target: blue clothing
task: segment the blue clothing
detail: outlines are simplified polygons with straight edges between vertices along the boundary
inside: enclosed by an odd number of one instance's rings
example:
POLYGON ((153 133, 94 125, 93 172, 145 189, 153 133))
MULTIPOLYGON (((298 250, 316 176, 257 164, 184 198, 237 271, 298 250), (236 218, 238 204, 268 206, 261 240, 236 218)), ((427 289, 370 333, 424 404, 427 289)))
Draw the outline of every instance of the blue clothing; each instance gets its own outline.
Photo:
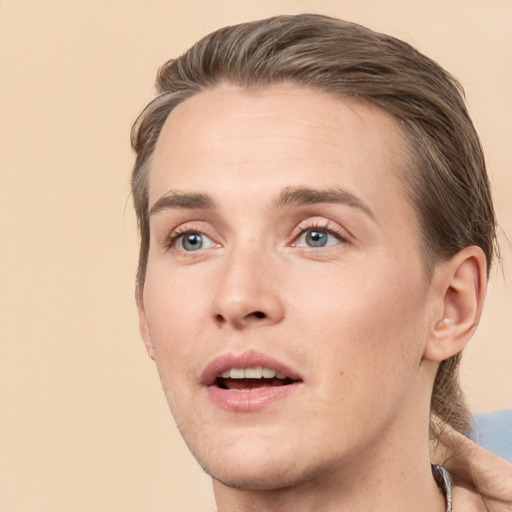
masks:
POLYGON ((474 417, 475 429, 475 440, 478 444, 504 458, 512 463, 512 409, 505 409, 486 414, 478 414, 474 417))

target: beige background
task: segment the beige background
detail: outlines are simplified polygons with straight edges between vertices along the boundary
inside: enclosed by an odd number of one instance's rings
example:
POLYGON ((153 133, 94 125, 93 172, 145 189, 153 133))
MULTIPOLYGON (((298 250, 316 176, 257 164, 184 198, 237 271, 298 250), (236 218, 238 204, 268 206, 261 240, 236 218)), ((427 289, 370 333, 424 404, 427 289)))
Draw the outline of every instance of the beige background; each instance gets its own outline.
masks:
MULTIPOLYGON (((132 158, 128 140, 131 123, 151 95, 156 67, 213 29, 223 25, 278 13, 313 11, 354 20, 405 39, 447 67, 466 87, 468 102, 486 148, 502 226, 512 237, 512 0, 436 0, 229 1, 49 1, 4 0, 0 2, 1 69, 0 146, 1 163, 0 370, 0 512, 152 512, 213 509, 208 478, 201 473, 180 440, 164 400, 155 371, 139 339, 132 296, 137 246, 128 182, 132 158)), ((494 276, 482 325, 466 356, 463 379, 476 412, 512 406, 512 291, 500 274, 494 276)), ((512 251, 503 240, 504 272, 512 279, 512 251)))

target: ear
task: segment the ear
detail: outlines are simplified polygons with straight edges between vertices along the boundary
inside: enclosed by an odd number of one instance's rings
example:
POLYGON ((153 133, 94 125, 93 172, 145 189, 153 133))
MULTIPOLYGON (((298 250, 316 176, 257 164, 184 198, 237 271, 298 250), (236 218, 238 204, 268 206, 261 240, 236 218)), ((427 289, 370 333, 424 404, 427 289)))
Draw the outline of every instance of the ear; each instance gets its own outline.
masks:
POLYGON ((425 348, 424 357, 429 360, 436 361, 442 361, 456 354, 462 350, 473 336, 480 319, 487 286, 486 256, 480 247, 472 246, 463 249, 449 260, 438 266, 435 277, 439 300, 439 306, 430 326, 430 335, 425 348))
POLYGON ((143 290, 138 283, 136 284, 135 293, 135 298, 138 311, 139 321, 139 326, 140 332, 148 353, 151 359, 155 359, 154 353, 154 349, 146 317, 144 303, 143 290))

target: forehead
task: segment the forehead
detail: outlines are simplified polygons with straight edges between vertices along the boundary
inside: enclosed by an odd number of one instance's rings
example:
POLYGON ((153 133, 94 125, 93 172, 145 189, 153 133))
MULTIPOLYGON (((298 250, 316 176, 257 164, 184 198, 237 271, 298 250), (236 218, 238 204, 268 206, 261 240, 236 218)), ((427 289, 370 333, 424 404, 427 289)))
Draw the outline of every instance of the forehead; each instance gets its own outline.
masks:
POLYGON ((220 182, 235 195, 246 194, 251 191, 261 199, 265 193, 289 186, 311 185, 312 180, 319 187, 342 186, 372 202, 385 194, 391 201, 396 195, 405 200, 399 175, 408 160, 407 142, 398 121, 380 108, 348 98, 340 98, 325 92, 285 83, 253 91, 225 85, 196 95, 179 104, 167 118, 156 145, 149 181, 149 207, 169 190, 206 192, 220 182))

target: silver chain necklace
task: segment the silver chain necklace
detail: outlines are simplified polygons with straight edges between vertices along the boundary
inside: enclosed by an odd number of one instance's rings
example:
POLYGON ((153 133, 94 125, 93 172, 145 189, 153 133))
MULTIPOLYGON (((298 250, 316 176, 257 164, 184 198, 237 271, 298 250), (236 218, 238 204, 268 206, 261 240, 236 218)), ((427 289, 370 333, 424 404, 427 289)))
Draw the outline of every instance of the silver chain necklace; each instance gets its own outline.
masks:
POLYGON ((443 492, 446 502, 446 512, 452 512, 452 504, 451 481, 451 476, 445 469, 438 465, 432 465, 432 471, 436 482, 443 492))

